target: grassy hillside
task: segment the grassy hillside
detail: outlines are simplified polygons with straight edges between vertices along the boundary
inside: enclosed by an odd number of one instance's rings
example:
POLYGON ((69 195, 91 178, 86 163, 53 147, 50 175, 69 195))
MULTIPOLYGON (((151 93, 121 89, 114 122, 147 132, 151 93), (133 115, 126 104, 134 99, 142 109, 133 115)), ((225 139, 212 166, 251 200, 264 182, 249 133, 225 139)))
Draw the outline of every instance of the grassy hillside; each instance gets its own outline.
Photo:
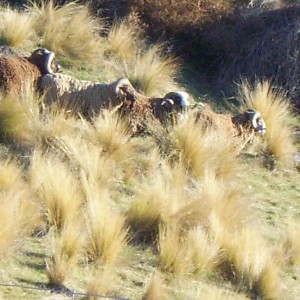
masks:
MULTIPOLYGON (((0 299, 97 299, 96 295, 114 299, 283 299, 292 300, 300 298, 300 246, 299 241, 300 217, 300 173, 293 159, 295 153, 300 150, 300 116, 294 116, 287 92, 276 90, 270 81, 243 81, 233 99, 223 97, 204 78, 194 77, 199 74, 171 49, 166 50, 165 45, 150 43, 145 36, 146 31, 136 13, 110 24, 101 19, 93 17, 87 7, 72 2, 62 7, 44 1, 41 5, 33 4, 21 11, 5 7, 0 10, 0 41, 27 53, 39 45, 47 47, 55 52, 64 72, 82 79, 109 81, 126 75, 138 91, 149 96, 162 96, 168 91, 187 90, 194 101, 224 112, 230 108, 231 112, 250 107, 260 111, 267 124, 266 136, 257 138, 238 154, 234 140, 227 137, 221 129, 204 130, 199 123, 194 123, 193 112, 186 121, 167 128, 149 122, 147 135, 132 137, 125 122, 112 111, 105 111, 90 122, 60 109, 43 105, 43 96, 29 89, 20 95, 1 95, 0 126, 0 299)), ((228 11, 229 1, 221 3, 228 11)))

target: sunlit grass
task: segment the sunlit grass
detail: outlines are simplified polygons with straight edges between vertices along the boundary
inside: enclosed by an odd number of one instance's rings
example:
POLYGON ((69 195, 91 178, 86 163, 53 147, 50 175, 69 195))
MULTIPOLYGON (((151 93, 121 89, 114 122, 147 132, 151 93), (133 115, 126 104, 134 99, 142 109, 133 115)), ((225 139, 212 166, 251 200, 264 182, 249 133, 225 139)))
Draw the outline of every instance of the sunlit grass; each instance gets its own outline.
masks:
POLYGON ((129 61, 123 60, 114 64, 117 73, 126 76, 137 90, 150 97, 164 96, 168 92, 173 91, 178 89, 175 83, 175 78, 177 77, 179 70, 179 65, 177 61, 174 57, 163 54, 162 48, 159 44, 155 44, 145 51, 137 50, 134 58, 129 61))
POLYGON ((165 272, 169 272, 181 276, 185 276, 192 272, 191 255, 191 250, 187 245, 184 236, 182 236, 181 231, 179 227, 175 225, 161 225, 159 228, 158 246, 159 254, 159 261, 160 269, 165 272))
POLYGON ((97 117, 94 121, 94 125, 89 132, 88 140, 92 141, 94 145, 99 146, 102 150, 102 155, 106 158, 110 159, 115 162, 120 164, 121 163, 132 158, 135 154, 133 144, 130 139, 130 135, 127 127, 125 123, 115 114, 113 114, 107 111, 97 117))
POLYGON ((46 274, 48 278, 50 285, 55 286, 62 286, 68 276, 70 277, 75 266, 76 265, 79 253, 82 247, 82 239, 80 229, 80 221, 74 222, 67 225, 62 229, 61 229, 59 233, 55 230, 50 233, 50 237, 48 237, 48 241, 50 245, 50 254, 48 259, 46 259, 46 274))
POLYGON ((16 184, 6 191, 1 191, 0 196, 0 257, 4 259, 7 255, 12 254, 17 247, 25 237, 29 236, 36 225, 37 218, 36 215, 38 213, 32 201, 32 195, 29 190, 25 185, 20 185, 16 184))
POLYGON ((142 30, 140 26, 138 21, 137 16, 133 15, 132 16, 119 22, 115 22, 110 29, 105 40, 106 44, 105 56, 109 59, 110 58, 114 58, 120 61, 130 62, 130 61, 134 60, 136 52, 145 48, 145 46, 142 34, 142 30))
POLYGON ((22 172, 23 170, 21 165, 11 157, 12 158, 2 159, 0 161, 0 190, 6 190, 10 188, 19 181, 23 180, 22 179, 22 172))
POLYGON ((143 295, 142 300, 154 300, 158 299, 165 300, 171 299, 170 291, 169 290, 162 276, 159 272, 156 272, 156 273, 152 275, 151 279, 145 287, 145 291, 143 295))
POLYGON ((86 252, 89 260, 95 263, 101 262, 100 263, 105 266, 113 266, 117 261, 121 252, 126 245, 127 239, 127 231, 125 225, 125 218, 118 212, 114 210, 110 203, 111 201, 109 193, 106 188, 101 188, 98 184, 91 179, 87 179, 83 174, 83 179, 84 191, 86 199, 85 217, 86 235, 86 252))
POLYGON ((32 185, 36 191, 36 193, 40 200, 41 209, 42 209, 46 223, 49 228, 53 227, 59 231, 63 229, 66 225, 70 223, 79 216, 79 209, 82 203, 82 199, 80 191, 78 187, 78 180, 72 173, 71 169, 61 160, 49 154, 46 156, 39 152, 37 152, 32 158, 31 162, 30 177, 32 185))
POLYGON ((156 240, 159 226, 163 223, 166 224, 173 221, 172 216, 178 209, 182 205, 181 202, 184 202, 181 197, 184 197, 184 192, 186 181, 184 170, 180 169, 180 168, 172 170, 167 166, 163 167, 164 162, 161 160, 161 170, 157 170, 141 184, 135 195, 134 200, 126 213, 127 221, 134 237, 147 242, 156 240))
POLYGON ((98 266, 97 268, 97 266, 91 271, 92 275, 88 281, 86 289, 86 293, 89 295, 85 298, 88 300, 97 300, 99 297, 96 295, 102 295, 107 296, 109 297, 115 288, 115 284, 116 284, 115 280, 115 275, 112 269, 108 268, 102 268, 98 266))
POLYGON ((300 265, 300 241, 299 236, 300 224, 299 220, 295 219, 289 219, 288 222, 286 230, 284 246, 286 251, 287 259, 296 267, 300 265))
MULTIPOLYGON (((249 227, 241 227, 233 233, 225 229, 225 226, 221 229, 220 224, 214 227, 214 232, 216 240, 221 249, 223 249, 223 261, 221 265, 222 272, 231 280, 237 284, 241 290, 254 295, 257 297, 262 297, 265 299, 280 299, 281 295, 281 290, 279 270, 280 265, 274 257, 271 248, 264 241, 257 231, 252 229, 249 227)), ((213 225, 217 225, 215 221, 213 225)))
POLYGON ((202 275, 212 274, 218 264, 219 260, 219 248, 213 240, 203 229, 203 228, 199 226, 195 229, 192 230, 187 233, 186 244, 190 248, 191 254, 191 260, 193 273, 198 273, 202 275))
POLYGON ((33 1, 28 7, 29 14, 33 15, 34 21, 34 28, 39 38, 40 45, 52 50, 59 54, 64 55, 75 62, 77 60, 83 60, 91 63, 96 61, 102 48, 100 42, 99 33, 103 30, 104 26, 99 19, 93 18, 89 10, 88 6, 81 5, 76 2, 71 2, 61 6, 57 6, 54 1, 42 1, 38 4, 33 1))
POLYGON ((177 151, 178 157, 182 162, 190 171, 191 174, 197 178, 201 178, 207 172, 214 172, 217 177, 224 178, 229 178, 235 175, 238 164, 232 141, 215 130, 203 131, 200 125, 196 124, 192 117, 188 121, 175 127, 171 132, 171 144, 177 151))
POLYGON ((0 11, 0 38, 1 44, 6 44, 10 46, 15 47, 29 48, 34 41, 35 35, 33 28, 33 18, 29 15, 27 13, 11 9, 8 7, 0 11))

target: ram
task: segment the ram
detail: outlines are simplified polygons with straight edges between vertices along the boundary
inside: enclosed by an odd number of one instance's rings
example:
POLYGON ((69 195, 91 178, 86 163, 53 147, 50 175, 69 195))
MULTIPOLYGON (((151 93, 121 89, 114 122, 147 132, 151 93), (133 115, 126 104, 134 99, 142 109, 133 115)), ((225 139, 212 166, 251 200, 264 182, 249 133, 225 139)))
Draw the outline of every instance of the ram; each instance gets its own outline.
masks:
POLYGON ((0 56, 0 89, 6 93, 20 93, 29 85, 35 88, 37 87, 37 83, 41 76, 50 73, 56 72, 59 70, 59 66, 56 62, 54 58, 54 53, 49 51, 44 48, 38 48, 32 52, 32 54, 28 57, 12 55, 7 56, 7 55, 0 56))
POLYGON ((186 92, 182 91, 178 91, 167 93, 163 98, 150 98, 142 95, 138 93, 137 99, 134 104, 128 107, 124 106, 122 109, 122 114, 126 117, 130 124, 131 131, 135 134, 143 133, 148 131, 149 124, 151 124, 158 121, 160 124, 167 125, 174 124, 181 120, 186 114, 190 104, 189 100, 189 96, 186 92))
POLYGON ((130 107, 136 98, 136 92, 127 78, 122 78, 110 83, 105 83, 93 82, 85 80, 80 80, 66 74, 47 74, 41 78, 40 85, 39 84, 40 89, 44 94, 44 100, 45 104, 50 106, 54 104, 65 108, 71 111, 75 114, 77 113, 89 119, 98 114, 103 109, 117 108, 123 105, 126 101, 130 107))
POLYGON ((248 109, 241 113, 233 115, 227 114, 219 114, 214 112, 210 109, 205 109, 197 112, 195 118, 197 122, 201 123, 204 130, 211 128, 219 131, 233 139, 235 146, 238 151, 242 150, 248 142, 252 140, 255 134, 261 135, 265 134, 267 129, 266 124, 264 120, 259 112, 252 109, 248 109))

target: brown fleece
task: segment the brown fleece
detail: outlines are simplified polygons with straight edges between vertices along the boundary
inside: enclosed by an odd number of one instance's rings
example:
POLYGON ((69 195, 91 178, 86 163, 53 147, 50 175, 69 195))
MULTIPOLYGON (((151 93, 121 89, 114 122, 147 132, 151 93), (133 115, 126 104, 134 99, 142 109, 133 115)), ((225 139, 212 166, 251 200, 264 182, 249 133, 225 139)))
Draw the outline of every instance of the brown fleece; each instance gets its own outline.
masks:
POLYGON ((29 61, 29 59, 24 57, 0 57, 0 87, 3 91, 8 93, 12 92, 17 93, 21 92, 25 87, 26 85, 30 84, 35 85, 39 77, 42 75, 38 67, 29 61))

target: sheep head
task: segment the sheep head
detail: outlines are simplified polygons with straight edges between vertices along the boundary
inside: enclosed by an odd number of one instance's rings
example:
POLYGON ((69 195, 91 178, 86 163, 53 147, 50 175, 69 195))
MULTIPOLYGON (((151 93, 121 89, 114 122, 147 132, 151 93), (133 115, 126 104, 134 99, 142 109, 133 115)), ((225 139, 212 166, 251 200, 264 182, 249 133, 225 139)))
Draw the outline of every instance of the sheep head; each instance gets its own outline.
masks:
POLYGON ((176 109, 180 111, 186 111, 190 105, 188 92, 187 93, 183 91, 178 91, 176 92, 171 92, 165 95, 164 99, 166 99, 165 103, 162 103, 162 105, 165 105, 170 106, 171 103, 174 109, 176 109))
POLYGON ((260 113, 256 111, 253 109, 249 109, 245 111, 245 113, 249 121, 255 132, 259 133, 260 134, 265 134, 266 132, 266 124, 260 113))
POLYGON ((42 74, 43 75, 48 74, 55 73, 60 71, 60 67, 59 65, 54 58, 55 56, 54 52, 52 52, 44 48, 37 48, 39 49, 34 50, 29 58, 30 61, 38 67, 42 74))
POLYGON ((118 99, 122 102, 129 101, 127 102, 132 103, 136 101, 137 99, 137 93, 130 82, 127 78, 120 78, 116 83, 115 92, 117 96, 118 99))

